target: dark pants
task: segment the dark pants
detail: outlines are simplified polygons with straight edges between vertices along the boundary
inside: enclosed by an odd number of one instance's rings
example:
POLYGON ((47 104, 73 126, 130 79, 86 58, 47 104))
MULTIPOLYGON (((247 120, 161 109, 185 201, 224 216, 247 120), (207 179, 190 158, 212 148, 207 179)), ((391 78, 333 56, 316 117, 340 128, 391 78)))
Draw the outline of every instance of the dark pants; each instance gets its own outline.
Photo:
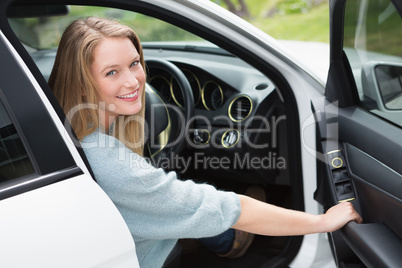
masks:
POLYGON ((198 239, 199 243, 200 242, 207 248, 211 251, 217 253, 226 253, 230 251, 232 249, 235 233, 234 229, 228 229, 228 230, 216 236, 212 237, 198 239))

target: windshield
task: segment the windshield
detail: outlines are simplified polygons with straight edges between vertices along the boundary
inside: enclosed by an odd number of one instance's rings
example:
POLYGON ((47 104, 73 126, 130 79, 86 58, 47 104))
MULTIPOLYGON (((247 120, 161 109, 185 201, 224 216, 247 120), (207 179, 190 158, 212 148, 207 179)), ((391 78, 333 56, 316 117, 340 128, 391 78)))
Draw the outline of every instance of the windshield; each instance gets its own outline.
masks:
POLYGON ((44 49, 57 48, 59 42, 62 34, 67 26, 74 20, 89 16, 89 15, 117 19, 123 23, 133 28, 139 36, 142 42, 157 41, 201 41, 199 37, 165 22, 141 14, 119 9, 106 8, 101 7, 75 6, 71 6, 68 15, 53 17, 27 18, 13 18, 9 19, 10 24, 19 39, 26 45, 32 48, 39 49, 44 49))

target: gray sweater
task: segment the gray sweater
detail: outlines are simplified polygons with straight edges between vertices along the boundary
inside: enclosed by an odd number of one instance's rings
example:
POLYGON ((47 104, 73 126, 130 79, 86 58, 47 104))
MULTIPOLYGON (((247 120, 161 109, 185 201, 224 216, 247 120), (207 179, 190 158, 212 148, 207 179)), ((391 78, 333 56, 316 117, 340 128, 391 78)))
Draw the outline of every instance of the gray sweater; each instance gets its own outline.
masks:
POLYGON ((166 258, 179 238, 198 238, 215 236, 230 228, 238 219, 240 215, 240 202, 238 196, 232 192, 219 191, 207 184, 197 184, 190 180, 184 181, 177 179, 176 173, 172 172, 167 173, 160 169, 155 168, 142 157, 134 153, 126 147, 117 139, 97 131, 85 137, 81 143, 97 181, 100 186, 112 200, 122 215, 130 230, 136 245, 137 256, 141 267, 150 268, 158 268, 162 266, 166 258))

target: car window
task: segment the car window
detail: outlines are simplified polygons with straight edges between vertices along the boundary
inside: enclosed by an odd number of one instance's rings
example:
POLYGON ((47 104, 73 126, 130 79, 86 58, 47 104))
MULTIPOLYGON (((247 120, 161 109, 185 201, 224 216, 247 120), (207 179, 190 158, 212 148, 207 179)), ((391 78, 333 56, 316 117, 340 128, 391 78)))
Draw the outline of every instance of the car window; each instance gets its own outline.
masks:
POLYGON ((69 6, 68 15, 62 16, 46 16, 34 18, 9 18, 10 25, 17 36, 24 44, 31 48, 38 49, 45 49, 56 48, 65 29, 73 20, 88 16, 96 16, 119 20, 121 22, 128 25, 134 29, 139 36, 142 42, 159 41, 201 41, 199 37, 173 25, 160 20, 155 20, 154 18, 138 13, 117 9, 101 7, 85 6, 69 6))
POLYGON ((14 125, 2 102, 0 100, 0 185, 5 182, 13 179, 34 173, 34 169, 32 164, 29 158, 19 135, 18 134, 14 125))
POLYGON ((365 1, 347 1, 345 12, 344 41, 344 50, 349 60, 352 69, 362 106, 376 114, 379 115, 392 122, 402 126, 402 48, 401 44, 402 32, 402 23, 400 15, 391 1, 387 0, 369 0, 365 1))

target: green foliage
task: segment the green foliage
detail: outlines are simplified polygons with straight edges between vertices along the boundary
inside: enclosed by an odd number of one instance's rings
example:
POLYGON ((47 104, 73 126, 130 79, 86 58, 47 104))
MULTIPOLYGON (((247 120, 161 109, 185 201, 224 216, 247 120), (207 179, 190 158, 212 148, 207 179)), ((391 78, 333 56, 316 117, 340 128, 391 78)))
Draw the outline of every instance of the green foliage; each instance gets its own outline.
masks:
MULTIPOLYGON (((200 40, 197 37, 177 27, 174 27, 162 21, 158 21, 143 15, 127 11, 99 7, 77 6, 73 6, 68 17, 47 18, 17 19, 10 20, 10 23, 20 39, 34 47, 43 48, 56 47, 65 28, 72 20, 88 16, 97 16, 117 19, 133 28, 137 33, 142 41, 149 41, 162 40, 166 41, 189 40, 200 40)), ((251 15, 249 22, 275 38, 280 39, 311 41, 329 42, 329 0, 245 0, 251 15), (315 3, 322 2, 320 4, 310 5, 311 1, 315 3)), ((224 6, 224 1, 214 1, 224 6)))
POLYGON ((118 20, 134 29, 142 41, 150 41, 161 40, 168 41, 187 40, 194 40, 193 35, 179 28, 164 22, 138 13, 134 13, 130 11, 123 11, 125 10, 99 8, 95 7, 74 6, 71 10, 71 14, 79 16, 81 14, 85 14, 85 16, 99 16, 118 20))
MULTIPOLYGON (((277 39, 297 40, 306 41, 313 41, 329 43, 329 0, 244 0, 252 16, 246 19, 252 24, 277 39)), ((226 8, 227 7, 223 0, 210 0, 226 8)), ((234 5, 238 5, 238 0, 231 0, 234 5)))
POLYGON ((284 15, 292 14, 305 13, 308 11, 309 7, 307 2, 303 0, 289 0, 281 3, 277 6, 279 14, 284 15))
POLYGON ((268 34, 277 39, 297 40, 308 41, 329 42, 329 0, 267 0, 263 1, 259 0, 246 0, 252 16, 249 20, 249 22, 268 34))

